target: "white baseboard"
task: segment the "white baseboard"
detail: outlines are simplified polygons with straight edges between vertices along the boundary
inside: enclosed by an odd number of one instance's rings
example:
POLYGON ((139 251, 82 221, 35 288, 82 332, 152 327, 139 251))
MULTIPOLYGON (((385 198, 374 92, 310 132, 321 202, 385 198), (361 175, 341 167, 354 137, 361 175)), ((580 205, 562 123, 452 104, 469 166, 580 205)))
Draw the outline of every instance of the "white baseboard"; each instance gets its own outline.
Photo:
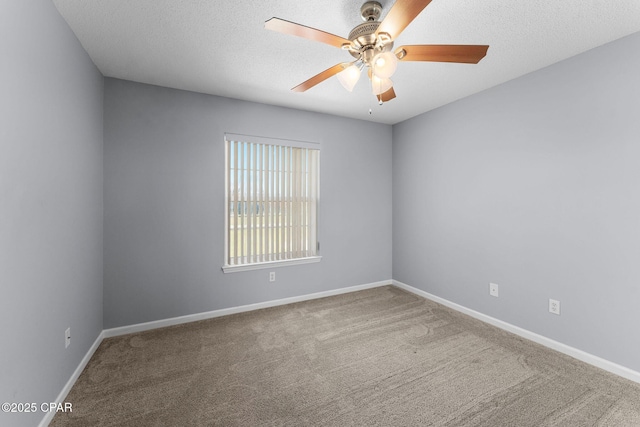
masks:
POLYGON ((320 298, 347 293, 393 284, 392 279, 378 282, 327 291, 275 300, 252 304, 206 312, 165 319, 109 329, 103 330, 104 338, 113 337, 133 333, 202 320, 271 307, 320 298))
POLYGON ((640 373, 631 369, 559 342, 519 327, 484 314, 460 305, 393 279, 393 285, 412 293, 433 301, 492 325, 549 348, 555 350, 579 360, 640 384, 640 373))
MULTIPOLYGON (((81 361, 55 400, 55 403, 63 403, 68 394, 84 369, 104 338, 104 334, 102 331, 98 336, 81 361)), ((47 427, 56 414, 56 411, 48 411, 37 427, 47 427)))

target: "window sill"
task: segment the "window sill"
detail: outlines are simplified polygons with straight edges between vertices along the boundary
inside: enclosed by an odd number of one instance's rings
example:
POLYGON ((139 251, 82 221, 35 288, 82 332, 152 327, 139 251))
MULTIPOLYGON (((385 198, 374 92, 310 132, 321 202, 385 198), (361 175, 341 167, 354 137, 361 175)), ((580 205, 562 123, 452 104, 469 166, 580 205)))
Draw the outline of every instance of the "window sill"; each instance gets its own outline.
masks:
POLYGON ((322 258, 320 255, 311 257, 287 260, 276 261, 238 265, 226 265, 222 267, 223 273, 232 273, 271 268, 280 267, 320 262, 322 258))

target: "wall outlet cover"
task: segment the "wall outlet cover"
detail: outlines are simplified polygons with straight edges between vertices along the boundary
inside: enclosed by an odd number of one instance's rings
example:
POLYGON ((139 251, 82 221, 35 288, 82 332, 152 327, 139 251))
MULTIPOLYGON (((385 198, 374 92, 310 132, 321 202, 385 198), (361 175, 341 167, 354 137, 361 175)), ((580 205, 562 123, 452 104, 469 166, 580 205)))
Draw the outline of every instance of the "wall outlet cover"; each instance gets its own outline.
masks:
POLYGON ((490 295, 495 297, 499 297, 499 288, 498 284, 492 283, 490 283, 489 286, 489 291, 490 295))

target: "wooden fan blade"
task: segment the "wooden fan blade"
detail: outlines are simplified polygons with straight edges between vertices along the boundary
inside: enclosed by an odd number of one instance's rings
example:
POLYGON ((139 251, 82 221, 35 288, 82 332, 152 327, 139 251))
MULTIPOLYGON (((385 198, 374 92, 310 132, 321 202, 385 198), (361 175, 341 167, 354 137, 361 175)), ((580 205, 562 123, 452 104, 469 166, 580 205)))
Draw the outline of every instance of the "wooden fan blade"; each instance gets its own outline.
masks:
POLYGON ((390 89, 378 96, 379 100, 383 101, 381 102, 386 102, 391 100, 395 98, 397 96, 396 95, 394 90, 392 86, 390 89))
POLYGON ((342 71, 351 64, 347 62, 338 64, 316 75, 304 82, 293 88, 292 87, 292 91, 297 92, 303 92, 331 77, 342 71))
POLYGON ((266 29, 282 33, 301 37, 312 40, 328 44, 336 47, 341 48, 343 44, 350 44, 350 41, 346 39, 330 33, 277 18, 274 17, 265 22, 265 27, 266 29))
POLYGON ((396 56, 403 61, 422 61, 443 62, 466 63, 471 63, 476 64, 485 56, 489 46, 487 45, 409 45, 399 47, 395 52, 396 56))
POLYGON ((382 33, 386 33, 390 35, 392 39, 397 38, 400 34, 420 13, 432 0, 397 0, 383 20, 376 31, 376 35, 382 33))

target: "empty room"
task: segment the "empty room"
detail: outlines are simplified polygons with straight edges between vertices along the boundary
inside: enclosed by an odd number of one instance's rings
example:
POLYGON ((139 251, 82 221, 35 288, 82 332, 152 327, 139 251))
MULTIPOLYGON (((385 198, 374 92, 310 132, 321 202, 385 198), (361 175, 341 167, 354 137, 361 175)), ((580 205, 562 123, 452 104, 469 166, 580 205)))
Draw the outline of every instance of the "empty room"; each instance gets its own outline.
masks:
POLYGON ((0 426, 487 426, 640 426, 640 1, 504 1, 399 0, 357 1, 3 0, 0 5, 1 80, 0 115, 0 426))

